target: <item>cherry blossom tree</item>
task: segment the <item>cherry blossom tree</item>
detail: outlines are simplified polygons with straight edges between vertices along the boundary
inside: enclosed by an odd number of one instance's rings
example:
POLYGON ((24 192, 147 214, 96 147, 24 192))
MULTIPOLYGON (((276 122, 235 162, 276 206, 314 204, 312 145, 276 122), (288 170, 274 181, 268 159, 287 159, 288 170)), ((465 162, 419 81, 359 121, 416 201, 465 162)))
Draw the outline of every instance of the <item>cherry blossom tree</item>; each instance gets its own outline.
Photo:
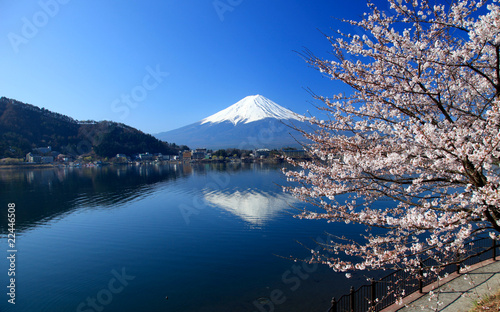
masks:
POLYGON ((500 231, 500 48, 500 8, 496 0, 454 0, 449 5, 433 4, 425 0, 388 0, 391 8, 383 11, 368 3, 368 12, 358 21, 347 21, 353 28, 362 29, 365 35, 352 35, 340 32, 328 38, 333 48, 334 60, 323 59, 308 51, 304 53, 307 62, 329 78, 342 82, 352 89, 351 93, 326 97, 312 94, 321 104, 320 108, 327 118, 307 118, 320 129, 312 133, 302 132, 312 143, 306 147, 313 159, 306 161, 288 160, 300 169, 283 170, 293 186, 284 188, 300 199, 314 205, 297 216, 306 219, 325 219, 331 222, 357 223, 382 230, 367 232, 361 240, 334 239, 324 246, 329 252, 313 252, 311 261, 323 263, 338 271, 390 268, 399 268, 418 273, 422 260, 432 256, 437 262, 431 269, 436 274, 442 265, 453 262, 464 250, 464 242, 481 234, 497 238, 500 231), (352 256, 345 260, 342 253, 352 256))

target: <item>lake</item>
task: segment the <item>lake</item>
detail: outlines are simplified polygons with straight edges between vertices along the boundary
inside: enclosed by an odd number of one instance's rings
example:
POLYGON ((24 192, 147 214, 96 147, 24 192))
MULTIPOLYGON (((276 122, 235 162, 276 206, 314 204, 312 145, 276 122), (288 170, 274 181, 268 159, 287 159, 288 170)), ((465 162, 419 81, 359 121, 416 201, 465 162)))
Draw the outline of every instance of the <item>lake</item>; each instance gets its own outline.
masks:
POLYGON ((326 232, 357 237, 362 229, 357 226, 314 220, 301 220, 293 217, 305 204, 282 192, 280 185, 288 183, 280 171, 282 164, 185 164, 126 166, 110 166, 99 168, 69 168, 0 170, 1 218, 1 247, 5 255, 0 267, 0 280, 4 293, 0 302, 0 311, 82 311, 199 311, 327 311, 332 296, 338 297, 348 292, 351 285, 366 283, 366 277, 359 273, 350 279, 323 266, 304 263, 316 241, 327 240, 326 232), (15 249, 15 305, 8 302, 9 269, 7 203, 15 203, 15 249))

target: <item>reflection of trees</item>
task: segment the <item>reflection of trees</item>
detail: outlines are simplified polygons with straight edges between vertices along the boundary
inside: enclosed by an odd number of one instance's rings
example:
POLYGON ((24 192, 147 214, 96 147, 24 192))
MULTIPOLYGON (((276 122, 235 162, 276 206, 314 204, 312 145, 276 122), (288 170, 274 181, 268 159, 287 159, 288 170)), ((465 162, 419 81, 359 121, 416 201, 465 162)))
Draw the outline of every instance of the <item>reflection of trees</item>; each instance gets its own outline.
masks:
MULTIPOLYGON (((258 177, 253 174, 254 170, 262 171, 259 164, 223 163, 195 163, 189 164, 122 166, 108 166, 97 168, 66 168, 32 169, 0 170, 0 183, 1 205, 5 207, 8 202, 16 203, 16 229, 22 230, 43 222, 56 218, 80 208, 89 208, 100 207, 109 208, 116 207, 129 201, 146 197, 157 189, 159 184, 182 177, 206 175, 211 174, 228 174, 234 184, 239 179, 247 181, 258 177)), ((0 209, 0 220, 7 220, 7 209, 0 209)), ((0 223, 0 234, 6 233, 7 223, 0 223)), ((270 166, 269 170, 278 170, 280 166, 270 166)), ((258 186, 262 181, 253 183, 258 186)), ((207 185, 199 185, 203 188, 207 185)))
MULTIPOLYGON (((2 206, 6 206, 8 202, 16 203, 16 227, 18 231, 25 229, 38 223, 58 217, 81 207, 112 207, 150 194, 156 188, 157 184, 176 179, 183 176, 182 171, 179 167, 169 166, 111 166, 99 168, 64 168, 13 170, 0 170, 0 194, 2 194, 2 206)), ((7 220, 7 209, 0 209, 0 220, 7 220)), ((2 223, 0 227, 0 233, 5 234, 7 225, 2 223)))
POLYGON ((219 163, 215 163, 197 163, 189 164, 193 169, 197 173, 201 173, 207 171, 213 171, 229 173, 230 174, 239 172, 244 171, 254 170, 258 168, 260 172, 264 169, 273 171, 281 169, 285 164, 279 164, 257 163, 244 163, 238 162, 230 163, 223 162, 219 163))

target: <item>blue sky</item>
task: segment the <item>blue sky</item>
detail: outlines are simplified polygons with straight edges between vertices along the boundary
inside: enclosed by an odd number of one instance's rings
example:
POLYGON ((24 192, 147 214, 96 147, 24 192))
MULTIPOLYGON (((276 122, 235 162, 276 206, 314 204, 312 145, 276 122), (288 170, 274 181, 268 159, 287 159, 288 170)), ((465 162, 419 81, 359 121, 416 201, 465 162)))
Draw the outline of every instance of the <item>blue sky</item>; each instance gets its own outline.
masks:
MULTIPOLYGON (((192 123, 219 111, 248 95, 261 94, 285 107, 302 114, 314 109, 311 96, 303 88, 310 88, 318 94, 329 95, 343 91, 343 86, 326 78, 306 64, 296 52, 307 48, 319 55, 329 57, 330 45, 321 33, 331 34, 342 25, 335 18, 358 18, 367 9, 365 0, 334 1, 330 0, 169 0, 159 1, 113 0, 99 1, 55 0, 25 1, 3 0, 0 4, 0 69, 0 95, 15 99, 67 115, 79 120, 111 120, 125 123, 148 133, 156 133, 173 129, 192 123)), ((382 0, 380 7, 387 9, 387 4, 382 0)))

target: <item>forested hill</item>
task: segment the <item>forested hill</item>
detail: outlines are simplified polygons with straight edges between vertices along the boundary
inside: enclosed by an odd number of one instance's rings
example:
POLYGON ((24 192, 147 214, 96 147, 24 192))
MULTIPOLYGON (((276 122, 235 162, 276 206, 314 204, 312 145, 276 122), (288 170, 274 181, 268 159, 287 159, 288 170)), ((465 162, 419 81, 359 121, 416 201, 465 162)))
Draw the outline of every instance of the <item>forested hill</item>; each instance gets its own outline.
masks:
POLYGON ((112 157, 119 153, 130 155, 144 152, 168 154, 177 154, 180 148, 175 144, 170 144, 161 141, 150 135, 123 124, 109 121, 78 121, 70 117, 28 104, 11 99, 3 97, 0 100, 0 158, 11 157, 23 157, 34 148, 50 146, 55 150, 65 154, 80 155, 94 151, 99 157, 112 157))

